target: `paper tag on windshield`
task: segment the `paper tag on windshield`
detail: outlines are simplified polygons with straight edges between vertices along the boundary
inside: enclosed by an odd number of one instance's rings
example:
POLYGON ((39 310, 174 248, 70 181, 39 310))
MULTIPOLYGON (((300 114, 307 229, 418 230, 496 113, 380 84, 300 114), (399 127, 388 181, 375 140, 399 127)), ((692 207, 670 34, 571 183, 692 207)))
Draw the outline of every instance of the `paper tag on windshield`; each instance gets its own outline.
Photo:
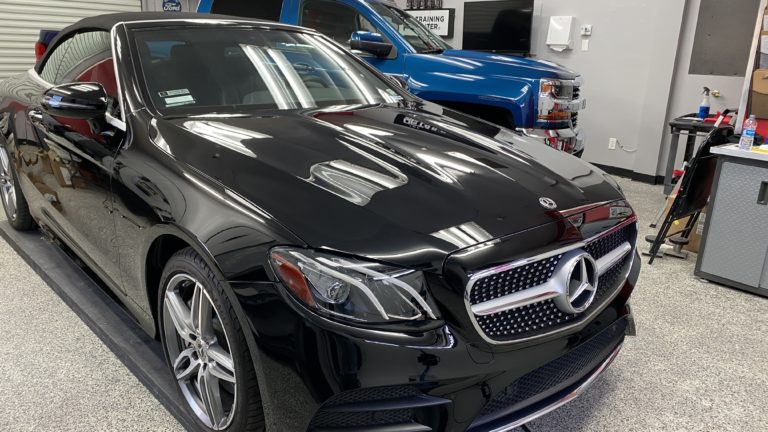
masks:
POLYGON ((188 89, 184 88, 185 89, 176 89, 158 92, 158 94, 164 101, 166 107, 171 107, 190 104, 196 103, 193 97, 190 93, 188 89))
POLYGON ((168 98, 165 99, 166 107, 170 107, 195 103, 194 98, 190 95, 181 96, 168 98))
POLYGON ((165 91, 158 92, 158 95, 163 98, 166 98, 176 96, 185 95, 190 93, 189 90, 184 88, 185 89, 177 89, 165 91))

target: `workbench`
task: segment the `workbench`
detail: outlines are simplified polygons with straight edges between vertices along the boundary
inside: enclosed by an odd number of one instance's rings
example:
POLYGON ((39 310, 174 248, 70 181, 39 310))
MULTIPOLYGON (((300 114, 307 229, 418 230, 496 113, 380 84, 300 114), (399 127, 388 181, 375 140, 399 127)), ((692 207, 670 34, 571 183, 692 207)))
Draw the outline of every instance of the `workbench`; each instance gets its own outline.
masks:
POLYGON ((673 191, 674 185, 672 181, 679 144, 680 137, 685 131, 686 135, 686 140, 683 160, 687 162, 691 159, 695 146, 696 139, 699 137, 706 137, 715 127, 715 122, 706 122, 696 119, 696 114, 692 113, 684 116, 678 117, 669 122, 671 136, 669 153, 668 153, 664 179, 664 193, 666 197, 673 191))

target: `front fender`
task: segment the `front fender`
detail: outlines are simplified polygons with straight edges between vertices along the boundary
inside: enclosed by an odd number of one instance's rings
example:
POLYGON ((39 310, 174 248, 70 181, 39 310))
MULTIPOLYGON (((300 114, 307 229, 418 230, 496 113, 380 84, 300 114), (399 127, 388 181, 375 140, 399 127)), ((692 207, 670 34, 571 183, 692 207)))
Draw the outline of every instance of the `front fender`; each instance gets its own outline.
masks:
POLYGON ((538 79, 510 76, 491 72, 485 64, 470 59, 433 55, 414 54, 406 59, 407 82, 410 91, 421 98, 438 103, 445 102, 466 103, 491 106, 505 109, 512 114, 516 127, 532 127, 535 119, 533 118, 537 103, 535 89, 538 85, 538 79))
MULTIPOLYGON (((150 253, 150 249, 157 239, 167 236, 172 236, 184 242, 202 257, 220 283, 242 328, 258 382, 263 383, 267 382, 267 373, 273 366, 273 362, 263 356, 262 350, 256 340, 257 333, 251 330, 253 326, 252 320, 246 313, 244 307, 253 296, 253 293, 262 292, 255 287, 264 286, 268 291, 275 290, 275 284, 268 282, 252 282, 246 283, 229 281, 222 269, 221 256, 217 257, 209 245, 200 241, 198 237, 182 226, 174 224, 160 224, 152 227, 147 235, 154 240, 147 242, 147 248, 143 252, 145 257, 150 253)), ((151 335, 156 331, 155 322, 139 322, 151 335)), ((261 398, 267 405, 271 401, 267 392, 260 385, 261 398)), ((274 425, 278 420, 267 415, 267 420, 274 425)), ((148 271, 145 262, 144 272, 148 271)))

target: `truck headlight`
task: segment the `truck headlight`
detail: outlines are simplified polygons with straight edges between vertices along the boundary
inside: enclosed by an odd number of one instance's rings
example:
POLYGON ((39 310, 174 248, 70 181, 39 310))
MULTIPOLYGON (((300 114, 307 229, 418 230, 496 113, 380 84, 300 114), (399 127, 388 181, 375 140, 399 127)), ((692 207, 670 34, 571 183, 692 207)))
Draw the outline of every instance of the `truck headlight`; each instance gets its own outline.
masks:
POLYGON ((562 83, 560 80, 542 79, 540 85, 540 95, 550 97, 557 98, 560 93, 562 87, 562 83))
POLYGON ((277 247, 271 250, 270 259, 275 272, 287 288, 304 304, 318 313, 342 320, 360 323, 378 324, 436 320, 438 315, 427 289, 424 274, 418 271, 394 267, 378 263, 359 260, 303 248, 277 247))

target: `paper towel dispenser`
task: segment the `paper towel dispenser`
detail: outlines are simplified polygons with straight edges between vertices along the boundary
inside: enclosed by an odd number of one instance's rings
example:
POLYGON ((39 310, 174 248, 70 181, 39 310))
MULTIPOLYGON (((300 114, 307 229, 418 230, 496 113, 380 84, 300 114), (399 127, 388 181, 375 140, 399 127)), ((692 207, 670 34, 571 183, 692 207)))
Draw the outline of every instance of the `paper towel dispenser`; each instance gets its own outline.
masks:
POLYGON ((572 40, 571 36, 572 32, 573 18, 572 16, 551 16, 550 18, 547 36, 546 43, 550 48, 556 51, 563 51, 566 49, 572 49, 572 40))

